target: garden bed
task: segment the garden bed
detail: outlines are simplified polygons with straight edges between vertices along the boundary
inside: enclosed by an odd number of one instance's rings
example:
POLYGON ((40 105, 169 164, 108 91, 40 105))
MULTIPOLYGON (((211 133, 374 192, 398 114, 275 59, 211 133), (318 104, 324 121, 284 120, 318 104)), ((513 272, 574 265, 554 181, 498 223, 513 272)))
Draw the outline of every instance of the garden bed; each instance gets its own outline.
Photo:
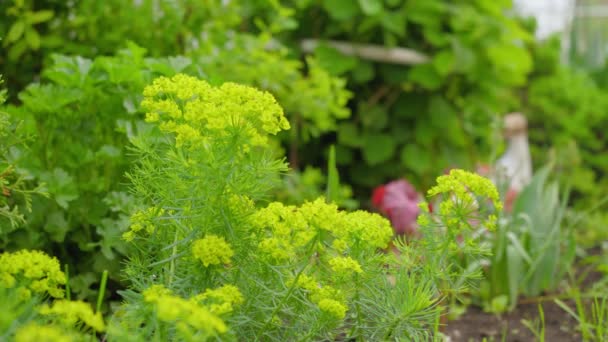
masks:
MULTIPOLYGON (((459 319, 449 322, 445 331, 446 335, 450 337, 451 341, 481 341, 485 338, 490 341, 527 342, 536 340, 535 335, 523 322, 530 321, 534 326, 539 322, 538 303, 526 303, 518 305, 512 312, 500 315, 489 314, 476 307, 472 307, 459 319)), ((576 331, 576 321, 571 316, 552 301, 547 301, 542 303, 545 319, 545 340, 562 342, 581 341, 581 336, 576 331)))

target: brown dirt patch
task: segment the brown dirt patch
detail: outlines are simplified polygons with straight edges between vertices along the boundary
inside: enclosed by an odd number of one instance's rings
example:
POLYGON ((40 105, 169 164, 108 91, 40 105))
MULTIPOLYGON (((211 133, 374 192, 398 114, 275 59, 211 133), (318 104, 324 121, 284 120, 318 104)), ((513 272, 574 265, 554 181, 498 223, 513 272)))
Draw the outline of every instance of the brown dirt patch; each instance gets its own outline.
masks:
MULTIPOLYGON (((485 338, 489 341, 526 342, 536 341, 535 335, 522 322, 526 320, 533 322, 539 322, 538 308, 536 303, 518 305, 514 311, 500 315, 488 314, 473 306, 462 316, 456 320, 448 322, 445 332, 453 342, 474 342, 481 341, 485 338)), ((545 319, 545 341, 566 342, 577 342, 582 340, 576 329, 576 321, 562 309, 552 301, 542 303, 545 319)), ((573 304, 566 301, 568 305, 573 304)))

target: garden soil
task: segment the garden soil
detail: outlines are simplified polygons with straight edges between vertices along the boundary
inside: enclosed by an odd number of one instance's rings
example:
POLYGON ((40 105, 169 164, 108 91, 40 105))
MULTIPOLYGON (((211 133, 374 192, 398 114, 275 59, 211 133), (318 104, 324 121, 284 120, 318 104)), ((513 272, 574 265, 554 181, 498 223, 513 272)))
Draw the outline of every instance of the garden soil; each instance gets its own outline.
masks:
MULTIPOLYGON (((466 313, 456 320, 449 321, 442 331, 450 338, 450 342, 476 342, 481 341, 485 338, 488 342, 497 342, 501 341, 512 342, 533 342, 538 340, 534 334, 522 321, 526 320, 532 322, 532 326, 538 326, 539 320, 538 303, 531 300, 522 299, 515 309, 511 312, 499 315, 486 313, 477 307, 470 306, 466 313)), ((545 342, 582 342, 582 337, 576 329, 577 325, 576 320, 551 300, 541 302, 545 318, 545 342)), ((596 271, 591 271, 583 275, 582 288, 589 288, 602 278, 602 274, 596 271)), ((588 251, 590 255, 597 255, 603 252, 598 248, 594 248, 588 251)), ((575 307, 574 302, 569 300, 563 300, 571 308, 575 307)), ((582 276, 584 267, 578 268, 582 276)))
MULTIPOLYGON (((532 332, 522 323, 523 319, 532 322, 534 327, 539 321, 538 308, 537 303, 519 304, 514 311, 500 315, 488 314, 473 306, 459 319, 449 322, 444 332, 450 337, 451 342, 473 342, 482 341, 485 337, 488 342, 492 341, 523 342, 532 342, 537 340, 532 332)), ((556 342, 581 342, 581 337, 576 330, 576 321, 552 301, 542 303, 545 319, 545 341, 556 342)), ((573 303, 566 302, 569 306, 573 303)))

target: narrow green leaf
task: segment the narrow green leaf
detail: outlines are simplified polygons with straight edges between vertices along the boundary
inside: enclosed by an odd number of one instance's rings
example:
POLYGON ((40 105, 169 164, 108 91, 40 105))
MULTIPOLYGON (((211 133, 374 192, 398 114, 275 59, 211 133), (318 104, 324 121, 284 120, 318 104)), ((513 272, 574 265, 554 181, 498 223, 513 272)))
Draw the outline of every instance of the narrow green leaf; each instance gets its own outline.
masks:
POLYGON ((11 27, 5 38, 4 46, 6 46, 10 43, 16 41, 21 38, 25 30, 25 25, 24 21, 20 20, 17 20, 11 27))
POLYGON ((340 186, 339 175, 338 170, 336 164, 336 159, 335 146, 331 145, 329 150, 328 167, 328 172, 327 191, 326 200, 330 203, 337 203, 339 195, 339 190, 340 186))
POLYGON ((25 39, 32 50, 38 50, 40 47, 40 36, 37 31, 34 28, 30 27, 25 31, 25 39))
POLYGON ((107 285, 108 271, 104 270, 102 274, 102 275, 97 301, 96 311, 98 314, 101 310, 101 306, 103 301, 103 299, 105 297, 106 285, 107 285))
POLYGON ((26 19, 29 24, 36 24, 40 23, 45 22, 53 18, 54 14, 55 13, 51 10, 43 10, 35 12, 30 12, 26 15, 26 19))

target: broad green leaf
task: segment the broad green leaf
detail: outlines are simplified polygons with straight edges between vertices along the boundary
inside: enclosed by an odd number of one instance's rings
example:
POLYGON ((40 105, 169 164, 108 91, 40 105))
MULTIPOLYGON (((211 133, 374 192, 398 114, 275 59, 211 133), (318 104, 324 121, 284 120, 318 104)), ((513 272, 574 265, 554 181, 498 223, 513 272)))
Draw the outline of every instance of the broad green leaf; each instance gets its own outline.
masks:
POLYGON ((40 11, 27 13, 26 18, 29 24, 36 24, 40 23, 45 22, 53 18, 54 14, 55 13, 51 10, 42 10, 40 11))
POLYGON ((78 194, 74 180, 64 169, 57 168, 50 172, 46 172, 41 176, 41 180, 47 184, 49 192, 59 206, 67 210, 70 202, 78 198, 78 194))
POLYGON ((372 16, 378 14, 382 11, 383 7, 383 5, 382 0, 358 0, 360 6, 362 11, 367 15, 372 16))
POLYGON ((24 40, 19 40, 12 46, 11 47, 8 54, 9 60, 14 61, 20 58, 27 49, 27 42, 24 40))
POLYGON ((409 169, 420 175, 429 170, 431 166, 431 158, 427 150, 422 148, 415 144, 408 144, 403 147, 401 152, 400 157, 402 164, 409 169))
POLYGON ((328 72, 333 75, 340 75, 355 68, 357 64, 357 59, 351 56, 347 56, 341 53, 337 50, 327 45, 321 44, 315 49, 315 56, 318 64, 328 72))
POLYGON ((520 281, 523 276, 524 271, 523 266, 522 258, 519 252, 517 252, 513 246, 509 245, 506 250, 507 258, 508 285, 509 289, 509 301, 512 308, 516 305, 519 292, 520 285, 520 281))
POLYGON ((453 70, 454 66, 454 53, 450 50, 444 50, 435 55, 432 62, 435 68, 439 75, 444 76, 448 75, 453 70))
POLYGON ((10 43, 16 41, 21 38, 25 30, 26 25, 25 25, 24 21, 20 20, 17 20, 11 27, 5 38, 4 46, 6 46, 10 43))
POLYGON ((427 63, 414 66, 409 73, 409 79, 414 82, 429 90, 436 90, 440 88, 443 83, 443 79, 442 78, 433 67, 432 65, 427 63))
POLYGON ((409 80, 409 71, 408 67, 403 66, 399 65, 385 64, 381 64, 378 68, 380 75, 385 83, 396 85, 400 85, 409 80))
POLYGON ((368 129, 374 131, 380 131, 384 129, 387 125, 389 121, 388 113, 385 107, 377 105, 370 107, 366 102, 362 102, 364 103, 359 104, 359 110, 361 117, 361 121, 364 129, 368 129))
POLYGON ((351 19, 359 12, 359 8, 354 0, 334 0, 330 1, 323 1, 323 6, 331 17, 339 21, 343 21, 351 19))
POLYGON ((351 72, 353 80, 357 83, 365 83, 373 79, 375 75, 374 65, 368 61, 359 60, 355 68, 351 72))
POLYGON ((56 211, 46 216, 46 223, 44 229, 49 235, 52 240, 58 242, 64 242, 66 234, 70 228, 68 223, 62 211, 56 211))
POLYGON ((25 32, 25 39, 32 50, 38 50, 40 46, 40 36, 36 30, 32 27, 29 27, 25 32))
POLYGON ((381 21, 382 27, 400 37, 404 36, 406 32, 406 26, 407 28, 405 17, 402 12, 387 12, 383 13, 381 17, 381 21))
POLYGON ((396 146, 394 141, 391 136, 384 134, 371 134, 364 137, 363 150, 363 156, 366 161, 369 165, 375 165, 381 163, 390 159, 393 155, 395 151, 396 146))
POLYGON ((358 147, 362 146, 362 140, 358 129, 355 123, 351 122, 341 122, 338 127, 338 141, 340 145, 352 147, 358 147))

